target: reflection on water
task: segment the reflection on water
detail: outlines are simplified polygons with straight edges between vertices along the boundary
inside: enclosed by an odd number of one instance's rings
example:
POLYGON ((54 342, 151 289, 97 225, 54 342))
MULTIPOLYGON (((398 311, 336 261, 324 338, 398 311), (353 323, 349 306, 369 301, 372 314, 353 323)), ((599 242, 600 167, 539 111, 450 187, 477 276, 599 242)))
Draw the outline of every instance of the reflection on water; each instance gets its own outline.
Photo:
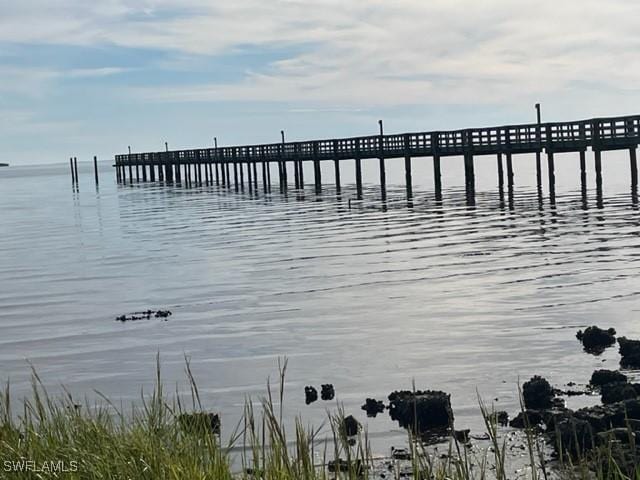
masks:
POLYGON ((28 169, 1 180, 3 240, 0 246, 0 370, 3 379, 10 377, 17 396, 27 391, 29 359, 49 385, 62 383, 81 396, 95 389, 118 399, 138 399, 140 388, 152 386, 155 353, 160 351, 166 382, 184 387, 184 355, 189 356, 207 406, 223 413, 223 424, 235 424, 245 397, 263 394, 267 376, 275 377, 278 357, 289 356, 288 411, 319 425, 329 404, 304 405, 304 386, 334 383, 339 401, 369 427, 373 437, 385 442, 403 433, 388 418, 367 419, 360 407, 366 397, 385 398, 393 389, 416 387, 450 391, 458 427, 480 428, 475 389, 506 411, 517 411, 516 383, 538 372, 555 383, 586 382, 595 367, 618 365, 615 348, 596 358, 582 353, 574 331, 589 324, 616 328, 622 335, 638 336, 640 238, 637 195, 624 188, 601 191, 557 189, 554 204, 534 184, 498 189, 479 186, 471 202, 466 189, 446 182, 439 199, 427 186, 414 186, 414 199, 408 204, 403 184, 388 184, 386 204, 379 203, 380 187, 365 187, 364 201, 356 201, 354 185, 345 185, 339 199, 328 186, 318 198, 312 189, 265 196, 213 187, 189 188, 146 184, 118 187, 105 177, 98 192, 88 181, 72 192, 69 178, 51 170, 28 169), (168 308, 174 313, 169 321, 115 322, 115 316, 149 308, 168 308))

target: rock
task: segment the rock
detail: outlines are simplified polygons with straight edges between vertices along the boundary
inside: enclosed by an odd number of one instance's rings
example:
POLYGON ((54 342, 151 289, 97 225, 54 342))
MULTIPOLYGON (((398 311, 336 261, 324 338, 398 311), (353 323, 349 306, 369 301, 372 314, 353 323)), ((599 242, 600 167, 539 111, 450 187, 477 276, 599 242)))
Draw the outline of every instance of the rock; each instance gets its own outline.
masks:
POLYGON ((372 417, 375 418, 379 413, 383 413, 385 408, 384 403, 371 398, 367 398, 365 402, 361 407, 361 409, 366 411, 368 417, 372 417))
POLYGON ((411 454, 408 449, 404 448, 396 448, 392 446, 391 449, 391 457, 396 460, 411 460, 411 454))
POLYGON ((600 387, 601 393, 601 399, 604 404, 611 404, 625 400, 637 398, 640 392, 640 384, 632 384, 621 382, 609 383, 600 387))
POLYGON ((507 412, 505 411, 499 411, 494 413, 494 417, 495 421, 498 425, 504 426, 507 426, 509 421, 509 416, 507 412))
POLYGON ((341 430, 345 436, 350 437, 357 435, 359 431, 360 427, 360 423, 351 415, 344 418, 341 424, 341 430))
POLYGON ((397 421, 403 428, 407 428, 415 431, 415 433, 421 434, 426 433, 430 430, 443 429, 448 429, 452 427, 454 418, 450 401, 450 395, 441 391, 432 391, 398 391, 391 393, 388 397, 390 401, 389 412, 392 419, 397 421))
POLYGON ((596 387, 600 387, 607 384, 614 383, 627 383, 627 376, 618 371, 614 371, 603 369, 594 371, 591 377, 590 381, 590 385, 596 387))
POLYGON ((454 430, 454 438, 460 443, 466 444, 469 443, 469 439, 470 429, 466 429, 462 430, 454 430))
POLYGON ((364 466, 361 459, 349 462, 347 460, 339 459, 336 460, 330 461, 328 463, 328 471, 331 473, 350 472, 354 473, 357 477, 364 475, 364 466))
POLYGON ((596 326, 593 326, 586 328, 584 332, 581 330, 575 335, 582 343, 585 351, 595 354, 599 354, 603 352, 605 348, 615 344, 615 337, 616 333, 615 329, 611 328, 604 330, 596 326))
POLYGON ((316 389, 312 386, 305 386, 305 401, 306 405, 308 405, 318 400, 318 393, 316 389))
POLYGON ((166 320, 172 313, 167 310, 161 310, 155 311, 150 309, 142 312, 135 312, 131 314, 127 315, 121 315, 116 317, 116 321, 125 322, 129 321, 148 320, 153 316, 156 318, 162 318, 166 320))
POLYGON ((221 423, 219 415, 214 413, 198 412, 193 413, 185 413, 178 416, 177 419, 182 428, 187 431, 194 433, 198 433, 209 432, 215 434, 220 434, 221 423))
POLYGON ((321 387, 321 398, 324 402, 325 401, 333 400, 335 396, 335 392, 334 388, 332 384, 323 384, 321 387))
POLYGON ((528 427, 535 428, 545 425, 545 417, 541 411, 535 410, 528 410, 525 412, 521 412, 509 422, 509 426, 516 428, 523 429, 528 427))
POLYGON ((626 337, 618 337, 619 351, 622 358, 620 361, 621 366, 628 368, 640 368, 640 341, 627 339, 626 337))
POLYGON ((577 458, 595 446, 594 432, 588 421, 574 417, 570 415, 567 415, 555 420, 552 430, 550 428, 550 438, 553 445, 557 452, 561 451, 565 454, 568 454, 574 458, 577 458))
POLYGON ((531 409, 538 410, 551 408, 554 395, 554 391, 548 381, 542 377, 538 376, 534 376, 527 382, 523 384, 522 392, 526 409, 531 409))

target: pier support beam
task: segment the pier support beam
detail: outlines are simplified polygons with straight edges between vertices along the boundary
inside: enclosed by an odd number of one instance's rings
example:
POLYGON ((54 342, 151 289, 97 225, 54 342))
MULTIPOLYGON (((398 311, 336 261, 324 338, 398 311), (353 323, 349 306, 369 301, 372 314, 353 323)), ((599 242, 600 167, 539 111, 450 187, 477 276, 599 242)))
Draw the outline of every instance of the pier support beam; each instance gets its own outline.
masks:
POLYGON ((498 153, 497 156, 497 162, 498 182, 498 186, 500 191, 504 191, 504 172, 502 158, 502 153, 498 153))
POLYGON ((507 154, 506 152, 506 158, 507 174, 508 188, 509 190, 513 190, 514 182, 514 174, 512 162, 512 155, 509 151, 507 154))
POLYGON ((407 199, 411 199, 413 197, 412 188, 412 171, 411 158, 409 155, 405 155, 404 163, 405 167, 405 179, 406 191, 407 199))
POLYGON ((542 187, 542 181, 541 160, 541 153, 540 151, 536 151, 536 173, 537 187, 539 191, 542 187))
POLYGON ((434 186, 435 190, 436 200, 440 201, 442 198, 442 190, 441 167, 441 157, 438 155, 434 155, 433 160, 434 182, 434 186))
POLYGON ((473 155, 468 153, 464 155, 465 171, 465 182, 467 190, 471 191, 475 191, 475 179, 474 164, 473 155))
POLYGON ((155 154, 152 154, 152 160, 149 167, 149 177, 151 182, 155 182, 156 177, 155 172, 155 167, 156 169, 155 162, 155 154))
POLYGON ((602 173, 601 150, 596 149, 595 151, 594 149, 595 160, 596 182, 597 189, 602 189, 602 173))
POLYGON ((581 186, 581 190, 583 193, 583 195, 586 194, 586 188, 587 190, 586 183, 587 178, 586 173, 586 153, 583 149, 579 152, 580 160, 580 172, 581 186))
POLYGON ((380 188, 381 190, 381 198, 383 201, 386 200, 386 175, 385 160, 382 156, 379 159, 380 188))
POLYGON ((637 160, 637 156, 636 147, 629 148, 630 158, 631 180, 632 187, 636 189, 638 182, 638 175, 637 160))
MULTIPOLYGON (((129 171, 129 179, 130 183, 133 183, 133 176, 132 165, 133 164, 129 163, 128 167, 129 171)), ((130 160, 128 161, 130 162, 130 160)))
POLYGON ((244 171, 243 162, 239 162, 238 165, 239 173, 239 177, 240 187, 241 191, 244 191, 244 171))
POLYGON ((147 169, 145 164, 141 165, 142 174, 142 178, 143 182, 147 182, 147 169))
POLYGON ((355 170, 356 182, 356 186, 357 200, 361 200, 363 195, 362 186, 362 176, 361 159, 356 157, 355 162, 355 170))
POLYGON ((267 169, 265 161, 264 163, 263 161, 261 165, 262 169, 262 173, 263 191, 266 193, 268 191, 267 184, 267 178, 266 171, 267 169))
POLYGON ((238 175, 238 166, 235 160, 235 150, 234 152, 233 168, 234 180, 234 188, 235 192, 239 192, 238 175))
POLYGON ((551 203, 554 204, 555 202, 555 171, 554 152, 550 150, 547 150, 548 177, 549 187, 549 194, 551 203))
POLYGON ((336 190, 336 194, 341 194, 341 185, 340 170, 338 154, 338 141, 334 139, 333 144, 334 170, 335 184, 336 190))
POLYGON ((220 181, 219 166, 217 162, 214 164, 215 172, 215 180, 216 186, 218 186, 220 185, 220 181))

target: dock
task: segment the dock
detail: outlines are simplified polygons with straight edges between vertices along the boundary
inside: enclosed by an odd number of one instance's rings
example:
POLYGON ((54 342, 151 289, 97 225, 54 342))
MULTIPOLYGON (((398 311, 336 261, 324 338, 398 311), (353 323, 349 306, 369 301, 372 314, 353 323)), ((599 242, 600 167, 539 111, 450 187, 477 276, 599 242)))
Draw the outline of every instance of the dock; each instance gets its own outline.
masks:
POLYGON ((542 155, 546 155, 549 196, 555 198, 555 153, 573 152, 579 155, 581 186, 586 189, 586 152, 590 149, 594 157, 597 189, 602 189, 602 151, 629 150, 631 186, 637 188, 638 177, 636 152, 640 139, 640 115, 627 116, 552 123, 538 123, 441 131, 393 134, 384 134, 380 121, 380 134, 367 136, 291 142, 285 142, 282 131, 282 142, 269 144, 211 147, 193 149, 121 154, 115 156, 116 179, 120 183, 160 181, 170 183, 222 185, 240 191, 246 187, 251 191, 271 191, 271 166, 277 169, 279 190, 284 193, 291 186, 297 189, 304 187, 303 161, 313 163, 313 182, 317 195, 322 192, 322 178, 320 162, 333 162, 335 174, 335 188, 339 194, 341 189, 340 179, 341 161, 355 161, 356 198, 362 199, 362 160, 378 160, 381 198, 386 200, 386 159, 404 158, 406 192, 408 199, 412 197, 412 161, 429 159, 433 162, 435 196, 442 195, 441 162, 444 157, 461 157, 464 163, 464 179, 467 193, 472 196, 475 191, 475 174, 474 157, 492 155, 497 159, 498 186, 502 189, 506 183, 511 192, 513 186, 513 155, 535 154, 538 188, 542 186, 542 155))

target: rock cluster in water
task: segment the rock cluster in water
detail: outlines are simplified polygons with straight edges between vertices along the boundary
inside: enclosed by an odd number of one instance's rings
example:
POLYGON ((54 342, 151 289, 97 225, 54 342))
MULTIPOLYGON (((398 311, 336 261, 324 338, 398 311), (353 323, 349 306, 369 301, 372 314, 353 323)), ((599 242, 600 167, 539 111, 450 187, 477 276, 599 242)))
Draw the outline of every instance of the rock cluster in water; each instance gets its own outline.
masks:
POLYGON ((334 387, 332 384, 323 384, 321 387, 321 398, 324 402, 325 401, 333 400, 335 396, 335 392, 334 387))
POLYGON ((172 315, 172 312, 168 310, 148 310, 141 312, 135 312, 131 314, 125 315, 121 315, 116 317, 116 321, 124 322, 133 321, 144 320, 148 320, 152 318, 158 318, 166 320, 172 315))
POLYGON ((624 337, 618 338, 619 350, 621 357, 620 363, 622 367, 629 368, 640 368, 640 340, 631 340, 624 337))
POLYGON ((603 352, 606 348, 615 344, 616 340, 615 336, 617 331, 613 328, 609 328, 604 330, 596 326, 590 326, 583 331, 579 330, 575 336, 582 342, 584 348, 588 353, 599 354, 603 352))
POLYGON ((305 401, 306 405, 308 405, 318 400, 318 393, 316 389, 312 386, 305 386, 305 401))
POLYGON ((444 392, 431 390, 421 391, 408 391, 395 391, 389 395, 389 412, 392 419, 398 422, 401 427, 410 429, 417 434, 421 434, 440 429, 446 430, 452 428, 454 418, 450 400, 450 395, 444 392))
POLYGON ((361 409, 366 411, 368 417, 375 418, 379 413, 383 413, 385 409, 385 406, 383 402, 372 398, 367 398, 365 402, 361 407, 361 409))

